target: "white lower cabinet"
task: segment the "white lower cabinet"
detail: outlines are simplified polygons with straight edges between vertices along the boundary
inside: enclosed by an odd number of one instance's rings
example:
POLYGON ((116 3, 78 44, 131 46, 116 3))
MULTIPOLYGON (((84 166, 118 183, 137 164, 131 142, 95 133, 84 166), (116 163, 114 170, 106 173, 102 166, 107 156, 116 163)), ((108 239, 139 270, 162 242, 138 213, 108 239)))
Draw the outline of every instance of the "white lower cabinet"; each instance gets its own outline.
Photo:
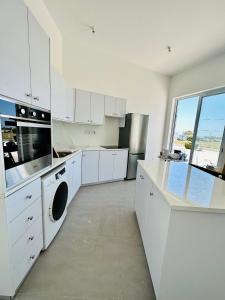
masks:
POLYGON ((38 257, 43 247, 42 213, 41 183, 40 177, 38 179, 27 185, 6 198, 6 209, 8 233, 8 240, 11 269, 12 270, 11 279, 12 280, 11 285, 13 289, 8 296, 13 296, 16 290, 38 257))
POLYGON ((70 203, 76 194, 80 187, 81 183, 81 165, 82 153, 77 153, 79 154, 76 154, 66 162, 67 169, 67 173, 69 185, 69 189, 68 202, 70 203))
POLYGON ((124 179, 126 176, 127 166, 128 150, 115 150, 114 153, 114 161, 113 178, 115 180, 120 179, 124 179))
POLYGON ((114 151, 100 151, 99 160, 99 180, 100 182, 113 180, 112 179, 113 177, 114 161, 114 151))
POLYGON ((82 158, 82 184, 84 184, 97 183, 99 180, 99 151, 83 151, 82 158))
POLYGON ((106 181, 123 179, 126 177, 127 161, 128 154, 128 150, 106 150, 108 151, 102 150, 104 151, 100 151, 99 162, 99 181, 101 182, 106 181))

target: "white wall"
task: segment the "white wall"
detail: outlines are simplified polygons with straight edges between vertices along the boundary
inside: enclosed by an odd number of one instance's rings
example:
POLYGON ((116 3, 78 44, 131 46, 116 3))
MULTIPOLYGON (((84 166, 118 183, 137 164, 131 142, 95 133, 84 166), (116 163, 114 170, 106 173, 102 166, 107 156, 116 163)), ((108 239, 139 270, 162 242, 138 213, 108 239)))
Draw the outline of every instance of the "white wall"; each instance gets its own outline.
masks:
MULTIPOLYGON (((71 85, 78 88, 115 96, 122 97, 127 99, 127 112, 136 112, 150 114, 150 122, 149 153, 148 157, 151 158, 157 157, 161 149, 166 108, 169 78, 151 71, 123 61, 117 58, 91 48, 89 48, 76 44, 69 39, 63 40, 63 75, 71 85)), ((108 133, 114 129, 110 127, 108 133)))
POLYGON ((87 125, 64 123, 66 122, 53 121, 53 143, 54 147, 58 150, 62 150, 70 148, 75 148, 78 146, 85 146, 114 145, 118 145, 119 124, 118 120, 111 118, 105 118, 105 126, 91 126, 87 125))
POLYGON ((51 63, 61 74, 62 72, 62 37, 60 32, 43 1, 44 0, 24 0, 24 2, 30 10, 49 37, 50 39, 51 47, 50 49, 51 63))
POLYGON ((173 110, 174 110, 174 98, 195 93, 206 90, 225 86, 225 54, 224 54, 208 61, 191 68, 185 71, 174 76, 171 80, 169 92, 169 96, 165 126, 165 130, 164 141, 163 143, 164 147, 168 147, 170 134, 171 130, 173 110))

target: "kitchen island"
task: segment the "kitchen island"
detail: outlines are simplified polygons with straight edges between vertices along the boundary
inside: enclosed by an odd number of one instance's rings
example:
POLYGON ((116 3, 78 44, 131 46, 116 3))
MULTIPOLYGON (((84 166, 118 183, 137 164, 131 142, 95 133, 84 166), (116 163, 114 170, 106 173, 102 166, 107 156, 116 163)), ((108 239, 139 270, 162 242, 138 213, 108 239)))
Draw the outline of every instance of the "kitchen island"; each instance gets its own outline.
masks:
POLYGON ((138 165, 135 202, 135 209, 149 267, 157 300, 220 300, 225 299, 225 286, 224 282, 225 276, 225 181, 215 177, 183 162, 167 162, 159 159, 151 162, 139 161, 138 165))

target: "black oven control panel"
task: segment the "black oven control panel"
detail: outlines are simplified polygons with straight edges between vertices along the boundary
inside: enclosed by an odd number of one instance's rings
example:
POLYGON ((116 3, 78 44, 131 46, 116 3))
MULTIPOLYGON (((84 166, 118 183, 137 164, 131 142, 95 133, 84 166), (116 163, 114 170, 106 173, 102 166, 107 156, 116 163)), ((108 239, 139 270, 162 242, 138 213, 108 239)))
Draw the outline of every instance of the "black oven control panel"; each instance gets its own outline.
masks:
POLYGON ((13 117, 17 117, 26 119, 30 119, 32 120, 50 122, 51 118, 51 117, 50 113, 42 110, 37 109, 27 106, 14 103, 3 100, 0 99, 0 115, 8 116, 13 117))

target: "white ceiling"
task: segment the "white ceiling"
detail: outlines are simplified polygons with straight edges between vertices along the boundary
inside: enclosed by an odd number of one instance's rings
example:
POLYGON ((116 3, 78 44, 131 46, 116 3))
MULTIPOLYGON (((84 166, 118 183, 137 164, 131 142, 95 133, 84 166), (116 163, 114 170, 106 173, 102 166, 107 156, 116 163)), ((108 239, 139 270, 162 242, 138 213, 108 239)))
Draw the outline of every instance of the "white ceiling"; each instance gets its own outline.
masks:
POLYGON ((61 32, 64 38, 69 38, 76 43, 81 43, 94 48, 118 57, 126 61, 131 62, 143 67, 165 74, 172 75, 190 66, 221 53, 225 52, 225 0, 123 0, 44 0, 49 10, 61 32), (95 25, 96 34, 92 35, 87 25, 95 25), (169 55, 166 48, 168 44, 172 47, 172 51, 169 55))

